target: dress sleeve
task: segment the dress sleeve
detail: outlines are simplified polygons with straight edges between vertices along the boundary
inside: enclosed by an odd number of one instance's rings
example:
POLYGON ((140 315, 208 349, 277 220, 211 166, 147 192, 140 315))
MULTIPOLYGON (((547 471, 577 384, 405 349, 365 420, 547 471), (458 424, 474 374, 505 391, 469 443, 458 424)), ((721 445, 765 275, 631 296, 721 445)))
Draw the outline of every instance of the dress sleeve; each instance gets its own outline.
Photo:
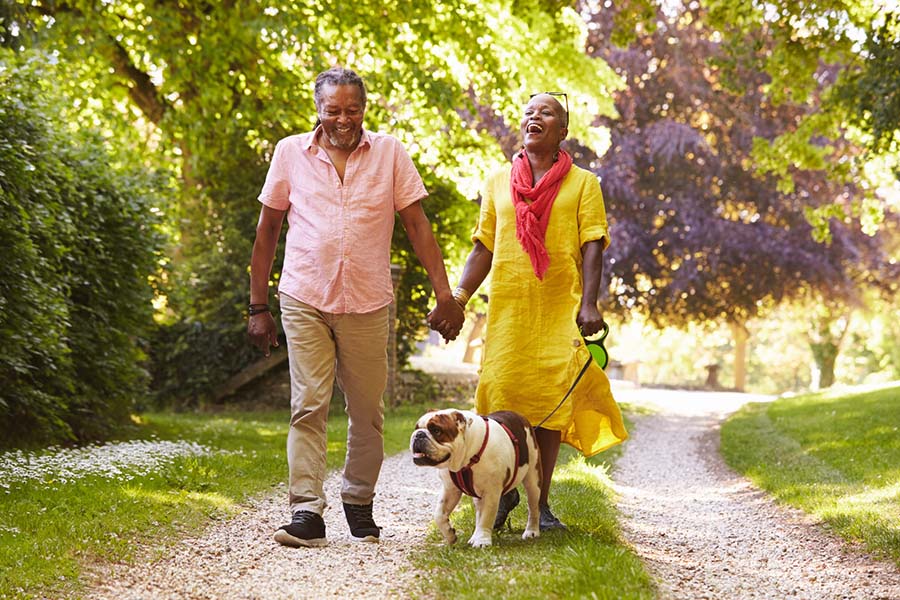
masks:
POLYGON ((579 243, 581 247, 588 242, 602 239, 604 251, 608 247, 610 239, 606 214, 601 188, 598 179, 592 174, 588 174, 579 204, 578 214, 579 243))
POLYGON ((492 177, 488 179, 482 194, 482 199, 478 223, 472 237, 472 242, 479 241, 491 252, 494 252, 496 225, 495 195, 494 188, 497 178, 492 177))
POLYGON ((277 210, 287 210, 290 206, 290 196, 289 165, 285 150, 286 144, 284 138, 276 144, 276 146, 263 187, 258 197, 259 202, 277 210))

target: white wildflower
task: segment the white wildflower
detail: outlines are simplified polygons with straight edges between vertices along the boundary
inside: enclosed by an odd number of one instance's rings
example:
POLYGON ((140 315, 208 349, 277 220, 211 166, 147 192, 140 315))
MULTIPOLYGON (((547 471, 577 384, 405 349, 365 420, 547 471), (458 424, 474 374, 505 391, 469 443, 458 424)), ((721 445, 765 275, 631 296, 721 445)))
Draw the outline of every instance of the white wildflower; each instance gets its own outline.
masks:
POLYGON ((65 484, 86 476, 98 476, 110 479, 129 479, 151 473, 171 464, 178 458, 189 456, 208 456, 218 453, 212 449, 196 442, 183 441, 140 440, 70 449, 52 447, 40 452, 27 452, 20 450, 0 453, 0 488, 8 490, 16 483, 38 480, 46 483, 65 484))

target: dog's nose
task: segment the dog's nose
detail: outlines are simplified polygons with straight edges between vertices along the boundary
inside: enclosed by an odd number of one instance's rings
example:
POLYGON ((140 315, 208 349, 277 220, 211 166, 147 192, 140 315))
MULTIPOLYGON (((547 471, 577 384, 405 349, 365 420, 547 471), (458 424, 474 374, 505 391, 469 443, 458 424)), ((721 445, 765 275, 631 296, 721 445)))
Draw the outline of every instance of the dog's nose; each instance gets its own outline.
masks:
POLYGON ((428 438, 427 437, 427 433, 423 430, 417 430, 414 435, 414 439, 428 438))

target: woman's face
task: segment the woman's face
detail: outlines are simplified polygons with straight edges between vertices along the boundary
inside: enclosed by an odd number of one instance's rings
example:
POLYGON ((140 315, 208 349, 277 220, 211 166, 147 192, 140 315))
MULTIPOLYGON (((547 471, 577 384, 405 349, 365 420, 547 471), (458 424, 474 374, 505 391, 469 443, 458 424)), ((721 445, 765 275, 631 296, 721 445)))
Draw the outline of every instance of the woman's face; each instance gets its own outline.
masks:
POLYGON ((521 130, 525 147, 529 149, 550 151, 558 149, 560 144, 567 134, 567 129, 565 125, 565 112, 562 106, 553 96, 546 94, 539 94, 530 99, 526 106, 521 124, 521 130))

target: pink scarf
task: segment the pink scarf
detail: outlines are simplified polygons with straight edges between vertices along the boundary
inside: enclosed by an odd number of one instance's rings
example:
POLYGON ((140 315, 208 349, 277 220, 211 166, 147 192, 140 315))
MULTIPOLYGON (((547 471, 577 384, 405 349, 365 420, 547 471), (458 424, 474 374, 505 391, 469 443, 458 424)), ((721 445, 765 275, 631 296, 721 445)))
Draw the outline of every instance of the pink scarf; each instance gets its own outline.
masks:
POLYGON ((516 237, 530 258, 536 276, 542 280, 550 261, 545 244, 545 236, 553 203, 561 187, 563 179, 572 166, 571 156, 563 150, 559 150, 557 160, 552 167, 539 181, 536 186, 531 187, 533 176, 530 164, 523 150, 513 158, 510 182, 511 197, 516 211, 516 237), (534 200, 529 204, 525 199, 534 200))

